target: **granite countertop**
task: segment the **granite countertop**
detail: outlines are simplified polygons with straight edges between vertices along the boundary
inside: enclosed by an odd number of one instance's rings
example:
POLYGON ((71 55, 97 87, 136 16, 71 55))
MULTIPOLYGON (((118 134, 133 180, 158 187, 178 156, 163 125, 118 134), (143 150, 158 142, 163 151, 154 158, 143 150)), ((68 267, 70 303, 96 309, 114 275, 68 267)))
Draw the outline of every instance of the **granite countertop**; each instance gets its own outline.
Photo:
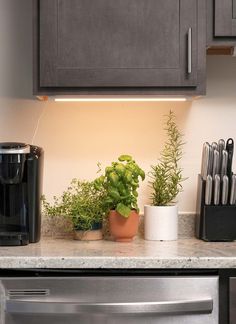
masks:
POLYGON ((177 241, 162 242, 150 241, 146 241, 140 238, 130 243, 118 243, 110 241, 104 241, 88 242, 76 241, 68 238, 62 239, 43 238, 41 242, 19 247, 0 247, 0 268, 4 269, 21 268, 49 268, 106 269, 110 268, 123 269, 133 269, 137 268, 141 269, 180 268, 236 268, 236 242, 221 243, 205 242, 194 238, 180 239, 177 241))

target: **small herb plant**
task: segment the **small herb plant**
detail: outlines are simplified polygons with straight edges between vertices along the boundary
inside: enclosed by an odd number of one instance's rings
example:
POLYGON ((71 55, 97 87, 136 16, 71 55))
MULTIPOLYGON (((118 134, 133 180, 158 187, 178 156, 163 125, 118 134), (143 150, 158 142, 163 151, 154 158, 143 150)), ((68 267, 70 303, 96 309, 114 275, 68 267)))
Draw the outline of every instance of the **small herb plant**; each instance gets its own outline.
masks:
POLYGON ((66 217, 72 222, 74 230, 82 230, 84 231, 91 230, 95 224, 101 223, 103 218, 106 213, 106 208, 104 202, 105 195, 105 191, 101 188, 98 190, 96 185, 94 181, 82 181, 77 179, 73 179, 69 187, 63 193, 60 197, 54 197, 54 201, 51 205, 43 196, 43 203, 44 213, 48 216, 61 216, 66 217))
POLYGON ((182 181, 186 180, 182 177, 182 170, 179 165, 179 162, 183 155, 182 148, 184 144, 182 140, 183 138, 183 134, 181 134, 176 124, 176 117, 174 113, 170 111, 167 117, 166 125, 164 129, 166 130, 168 139, 165 144, 160 156, 159 163, 156 165, 151 166, 151 171, 149 174, 151 180, 149 183, 152 189, 151 199, 152 205, 157 206, 164 206, 173 204, 176 197, 178 193, 182 191, 182 181))
POLYGON ((126 218, 128 218, 132 209, 138 210, 137 200, 138 194, 137 190, 139 186, 139 177, 143 180, 145 179, 145 174, 143 170, 138 166, 131 156, 127 155, 122 155, 118 158, 118 162, 112 162, 111 166, 106 167, 105 171, 105 175, 101 176, 96 180, 98 188, 104 188, 107 196, 105 201, 109 210, 115 210, 119 213, 126 218))

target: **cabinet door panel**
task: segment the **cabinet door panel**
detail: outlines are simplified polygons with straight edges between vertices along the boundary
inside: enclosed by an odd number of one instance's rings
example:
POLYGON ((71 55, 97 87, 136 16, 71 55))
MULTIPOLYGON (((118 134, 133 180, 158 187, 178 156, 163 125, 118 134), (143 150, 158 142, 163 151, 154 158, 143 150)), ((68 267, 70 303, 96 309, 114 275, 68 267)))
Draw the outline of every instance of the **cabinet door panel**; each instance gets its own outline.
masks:
POLYGON ((40 0, 40 15, 40 57, 39 61, 40 71, 40 87, 46 87, 181 87, 197 87, 197 1, 193 0, 70 0, 40 0), (192 74, 187 73, 188 54, 187 49, 187 34, 190 27, 192 28, 192 74))
POLYGON ((215 0, 215 25, 214 23, 215 30, 214 35, 220 37, 235 37, 236 35, 236 0, 215 0))
POLYGON ((128 68, 178 68, 178 55, 165 55, 165 53, 176 53, 179 46, 177 40, 179 36, 179 11, 178 0, 171 4, 172 0, 162 1, 162 10, 157 10, 156 0, 140 1, 139 6, 137 0, 127 0, 124 6, 124 0, 102 0, 98 1, 92 0, 81 1, 75 0, 58 1, 58 61, 59 67, 82 68, 128 68), (165 19, 162 18, 165 13, 165 19))
POLYGON ((236 0, 233 0, 233 19, 236 19, 236 0))

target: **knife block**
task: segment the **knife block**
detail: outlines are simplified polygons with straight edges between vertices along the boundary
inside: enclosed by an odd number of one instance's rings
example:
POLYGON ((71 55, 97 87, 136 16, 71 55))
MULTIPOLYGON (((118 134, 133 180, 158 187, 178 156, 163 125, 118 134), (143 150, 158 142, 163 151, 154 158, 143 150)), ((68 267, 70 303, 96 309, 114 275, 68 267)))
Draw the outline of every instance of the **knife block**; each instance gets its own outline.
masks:
POLYGON ((201 175, 199 175, 198 178, 197 206, 196 223, 196 237, 205 241, 232 241, 236 240, 236 205, 205 205, 205 195, 206 181, 202 179, 201 175))

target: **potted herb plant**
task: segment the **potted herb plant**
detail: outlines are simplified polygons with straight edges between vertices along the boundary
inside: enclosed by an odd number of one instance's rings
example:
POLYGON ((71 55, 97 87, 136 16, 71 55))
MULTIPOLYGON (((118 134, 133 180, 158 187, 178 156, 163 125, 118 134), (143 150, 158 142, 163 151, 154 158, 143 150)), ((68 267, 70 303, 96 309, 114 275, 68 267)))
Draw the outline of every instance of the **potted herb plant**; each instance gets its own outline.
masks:
POLYGON ((73 226, 74 234, 74 239, 85 240, 98 240, 103 238, 102 231, 102 221, 106 212, 106 208, 104 202, 105 192, 102 188, 98 189, 94 181, 82 181, 77 179, 73 179, 69 187, 63 193, 61 197, 54 197, 54 202, 51 204, 44 199, 43 200, 44 213, 48 216, 61 216, 67 218, 73 226))
POLYGON ((145 173, 136 163, 130 155, 121 155, 116 162, 112 162, 112 164, 105 169, 105 175, 97 179, 97 184, 105 189, 107 195, 105 200, 108 208, 110 210, 108 215, 110 232, 116 241, 125 242, 131 241, 137 233, 139 222, 139 211, 137 201, 138 194, 137 190, 139 186, 139 179, 145 180, 145 173))
POLYGON ((182 170, 179 165, 179 162, 183 154, 182 148, 184 143, 182 142, 183 137, 178 128, 176 122, 176 117, 172 111, 170 111, 167 117, 165 128, 168 138, 161 153, 158 164, 151 166, 151 171, 149 175, 151 179, 149 183, 152 191, 151 194, 151 200, 152 204, 144 206, 144 211, 145 239, 150 240, 176 240, 178 236, 178 209, 175 200, 178 193, 182 191, 182 182, 184 179, 182 175, 182 170))

